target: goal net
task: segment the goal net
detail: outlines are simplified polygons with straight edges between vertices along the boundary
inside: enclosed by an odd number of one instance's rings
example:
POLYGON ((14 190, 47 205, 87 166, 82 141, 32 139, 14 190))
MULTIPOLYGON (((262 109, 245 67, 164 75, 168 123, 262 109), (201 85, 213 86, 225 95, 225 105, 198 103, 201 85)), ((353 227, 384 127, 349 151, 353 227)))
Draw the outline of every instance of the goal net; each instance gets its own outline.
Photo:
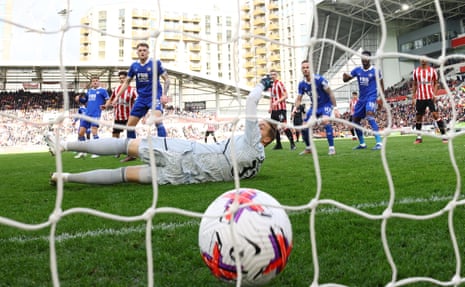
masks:
MULTIPOLYGON (((4 124, 1 128, 5 133, 12 129, 23 130, 31 128, 42 133, 49 130, 54 132, 57 139, 72 139, 75 135, 75 131, 71 126, 72 118, 85 118, 100 125, 108 133, 102 133, 101 137, 111 136, 110 130, 114 127, 111 116, 98 121, 75 114, 76 106, 73 101, 74 97, 83 87, 75 85, 69 88, 70 83, 65 70, 68 64, 67 57, 71 57, 68 50, 70 48, 67 42, 71 36, 82 37, 74 32, 85 30, 99 32, 102 37, 118 39, 122 42, 146 41, 150 43, 151 55, 156 58, 163 55, 158 49, 163 46, 169 50, 169 44, 163 43, 165 35, 169 35, 174 38, 185 37, 208 44, 201 47, 214 47, 205 54, 211 57, 213 53, 219 66, 227 64, 229 73, 227 80, 222 81, 219 76, 212 80, 210 74, 214 69, 206 65, 199 69, 195 65, 196 61, 191 62, 192 75, 184 75, 187 82, 191 81, 193 75, 203 75, 206 80, 210 80, 211 85, 222 85, 233 91, 223 106, 210 105, 203 114, 198 112, 195 107, 205 107, 210 104, 201 100, 195 101, 195 98, 203 95, 193 93, 189 106, 192 110, 181 113, 168 114, 163 118, 169 131, 169 136, 178 137, 186 137, 193 134, 196 141, 207 141, 203 133, 207 124, 216 121, 216 136, 218 141, 228 138, 236 133, 241 131, 244 120, 248 117, 245 113, 243 103, 248 91, 272 68, 285 69, 292 72, 287 72, 283 78, 289 83, 290 94, 295 97, 298 83, 301 79, 300 62, 305 59, 309 60, 312 74, 322 70, 322 59, 314 56, 323 55, 324 49, 342 52, 341 59, 346 59, 342 62, 335 62, 334 67, 325 70, 330 84, 335 86, 334 90, 339 104, 344 107, 349 101, 348 94, 356 88, 353 83, 346 85, 338 84, 338 80, 342 79, 341 73, 348 71, 348 66, 358 65, 362 48, 371 49, 373 55, 370 59, 375 66, 383 68, 394 58, 399 66, 410 68, 409 73, 396 77, 400 80, 381 93, 381 99, 379 103, 383 105, 381 126, 380 134, 383 140, 383 146, 379 153, 380 161, 388 188, 388 200, 378 207, 382 207, 382 212, 376 213, 367 212, 365 208, 369 205, 357 204, 352 205, 335 199, 322 197, 322 192, 325 181, 336 180, 333 175, 330 179, 325 178, 326 173, 322 170, 320 158, 322 154, 318 153, 316 148, 319 138, 323 133, 318 127, 318 121, 312 120, 302 126, 296 126, 289 120, 290 110, 287 123, 280 123, 270 120, 268 112, 269 102, 268 93, 263 97, 259 105, 258 118, 267 120, 283 128, 289 128, 299 132, 306 127, 312 130, 309 137, 313 152, 306 164, 315 172, 311 176, 315 179, 316 185, 315 191, 305 204, 285 205, 281 206, 289 213, 308 214, 308 235, 309 239, 305 242, 294 242, 294 246, 305 245, 308 250, 307 256, 312 260, 312 269, 301 271, 307 275, 293 281, 306 280, 303 285, 315 287, 320 286, 346 286, 336 278, 322 282, 321 275, 325 272, 320 265, 322 253, 319 247, 321 242, 328 238, 317 233, 319 215, 335 212, 345 212, 354 218, 378 221, 379 249, 384 255, 386 264, 389 270, 390 280, 383 282, 384 286, 403 286, 411 284, 431 284, 441 286, 458 286, 465 283, 462 260, 464 244, 460 242, 463 238, 462 226, 455 221, 454 214, 458 212, 458 208, 464 205, 463 196, 463 172, 462 163, 457 162, 457 153, 463 153, 463 149, 458 151, 454 142, 465 134, 461 127, 465 103, 461 72, 460 67, 465 67, 465 54, 463 50, 457 48, 453 54, 447 44, 453 39, 463 39, 465 36, 451 35, 443 15, 444 1, 437 0, 428 2, 435 7, 437 13, 435 17, 440 32, 434 34, 439 38, 436 44, 441 46, 439 57, 427 57, 428 61, 438 70, 441 94, 438 98, 438 107, 442 116, 447 116, 447 148, 455 180, 455 191, 446 198, 447 202, 443 207, 427 214, 421 214, 407 213, 396 211, 395 205, 399 200, 396 187, 396 183, 392 175, 389 150, 390 138, 400 134, 418 134, 426 138, 440 141, 445 137, 437 133, 430 112, 426 116, 424 121, 432 125, 420 131, 412 129, 413 118, 398 117, 402 115, 406 117, 413 113, 401 113, 401 108, 409 109, 411 100, 409 79, 402 76, 408 76, 414 64, 406 65, 404 61, 411 63, 413 61, 418 64, 423 54, 409 53, 408 46, 411 42, 405 41, 405 51, 392 49, 387 41, 392 41, 392 33, 386 19, 391 19, 395 13, 402 14, 404 9, 423 9, 415 6, 414 0, 411 7, 399 6, 400 11, 387 11, 382 2, 395 2, 377 0, 368 2, 375 3, 371 8, 377 11, 376 19, 370 19, 374 23, 380 23, 376 28, 377 39, 364 40, 363 35, 359 35, 361 41, 350 44, 342 43, 332 36, 321 32, 327 30, 321 26, 324 22, 322 16, 318 14, 317 4, 321 1, 306 1, 305 6, 308 10, 301 26, 305 26, 306 38, 300 42, 295 40, 301 31, 294 31, 293 35, 279 27, 272 33, 259 29, 276 29, 267 25, 257 26, 253 29, 245 30, 243 25, 248 25, 246 19, 252 24, 256 21, 269 21, 273 16, 278 15, 284 24, 290 25, 291 18, 301 16, 301 12, 296 11, 292 12, 290 3, 296 5, 303 1, 274 1, 262 0, 248 1, 238 0, 233 3, 234 13, 227 14, 219 8, 223 4, 217 3, 218 15, 213 13, 202 20, 193 19, 191 25, 186 25, 183 30, 176 29, 174 25, 179 17, 187 16, 190 12, 189 7, 179 7, 179 11, 167 10, 167 1, 140 1, 139 13, 145 13, 143 8, 148 2, 151 9, 145 9, 155 11, 156 17, 150 21, 149 29, 134 30, 132 34, 122 33, 110 34, 105 27, 103 21, 109 15, 105 13, 110 5, 120 5, 106 1, 99 13, 93 10, 102 21, 91 25, 85 24, 85 13, 80 20, 71 18, 71 14, 82 10, 81 5, 89 4, 91 8, 91 1, 72 0, 66 1, 60 1, 59 5, 64 5, 62 12, 56 9, 57 5, 50 4, 43 10, 45 14, 39 17, 32 11, 28 13, 34 18, 32 22, 16 18, 12 5, 17 2, 7 0, 2 2, 6 12, 1 20, 4 31, 11 31, 17 29, 25 30, 24 38, 30 42, 43 36, 54 35, 54 48, 58 47, 58 53, 53 56, 48 55, 54 63, 61 76, 61 83, 49 83, 53 89, 66 87, 60 95, 59 104, 57 108, 42 112, 42 116, 38 120, 32 120, 22 112, 15 113, 16 108, 7 111, 7 102, 2 102, 0 117, 4 124), (397 259, 393 254, 392 249, 398 247, 399 242, 391 242, 389 236, 391 229, 390 223, 392 219, 404 219, 418 221, 434 220, 447 214, 448 244, 455 260, 449 280, 439 279, 434 276, 404 276, 398 271, 397 259), (231 19, 231 30, 229 35, 222 35, 217 28, 213 29, 214 23, 218 21, 217 25, 223 17, 231 19), (48 25, 47 18, 58 18, 59 22, 57 29, 43 29, 41 25, 48 25), (285 51, 292 51, 279 59, 279 52, 267 53, 278 46, 278 50, 285 55, 285 51), (216 32, 200 34, 196 33, 197 29, 211 30, 216 32), (248 65, 261 65, 265 68, 244 69, 248 65), (193 25, 199 20, 202 26, 193 25), (189 126, 189 132, 185 132, 185 126, 189 126), (162 21, 171 17, 173 21, 162 21), (253 46, 246 51, 243 47, 253 46), (263 66, 262 61, 270 61, 263 66), (276 9, 272 14, 269 9, 276 9), (287 18, 285 13, 292 13, 287 18), (277 35, 288 35, 281 38, 277 35), (254 45, 262 45, 254 49, 254 45), (204 73, 204 68, 209 73, 204 73), (272 59, 278 57, 277 61, 272 59)), ((58 175, 54 207, 46 221, 35 224, 31 224, 4 216, 0 213, 0 224, 6 226, 18 229, 32 231, 50 228, 50 233, 48 239, 49 266, 53 286, 61 286, 58 257, 67 255, 60 255, 57 251, 57 246, 64 236, 59 233, 60 222, 66 217, 77 214, 123 222, 145 222, 146 229, 141 231, 145 234, 144 250, 147 264, 146 277, 146 282, 140 284, 146 286, 156 286, 159 279, 154 274, 158 264, 162 264, 157 256, 164 256, 154 252, 153 237, 166 231, 162 228, 157 229, 154 223, 158 215, 163 214, 192 218, 196 220, 202 217, 202 212, 174 206, 159 207, 159 187, 157 180, 157 167, 154 160, 155 156, 151 150, 150 159, 152 186, 152 204, 141 214, 137 216, 125 216, 88 208, 84 208, 77 205, 70 206, 70 202, 65 200, 69 195, 66 184, 62 180, 60 175, 66 172, 67 167, 63 165, 63 159, 60 153, 56 154, 55 170, 58 175)), ((154 122, 159 119, 151 112, 147 118, 139 124, 137 128, 138 136, 144 137, 155 134, 154 122)), ((338 131, 338 136, 347 138, 349 127, 359 127, 348 121, 348 117, 331 117, 330 122, 348 129, 338 131)), ((362 1, 341 1, 322 1, 326 5, 344 5, 349 9, 364 9, 360 6, 362 1)), ((115 47, 115 59, 119 59, 122 54, 135 52, 135 45, 115 47)), ((194 56, 189 51, 197 46, 189 44, 198 42, 186 40, 183 57, 190 58, 194 56)), ((38 64, 32 64, 38 71, 42 62, 40 58, 44 55, 43 51, 37 51, 32 47, 28 47, 37 56, 38 64)), ((93 53, 103 53, 105 46, 104 41, 99 41, 91 44, 96 48, 93 53)), ((370 186, 370 179, 360 183, 359 192, 369 192, 370 186)), ((362 122, 364 126, 360 127, 367 136, 372 136, 373 132, 368 125, 362 122)), ((7 90, 8 75, 0 71, 0 75, 3 80, 2 87, 7 90)), ((235 173, 234 188, 238 189, 244 185, 235 173)), ((179 93, 182 87, 177 82, 170 92, 179 93)), ((187 268, 185 273, 188 277, 195 267, 177 266, 181 268, 187 268)), ((36 9, 44 3, 36 1, 36 4, 28 4, 31 9, 36 9)), ((364 264, 366 269, 362 274, 370 277, 370 267, 364 264)), ((419 172, 419 181, 424 177, 435 176, 430 174, 423 174, 419 172)), ((127 67, 132 63, 128 62, 119 64, 114 66, 127 67)), ((255 188, 266 191, 266 185, 261 184, 255 188)), ((364 238, 347 238, 348 241, 364 240, 364 238)), ((127 24, 122 17, 118 23, 123 26, 127 24)), ((8 143, 8 139, 0 135, 2 143, 8 143)), ((222 68, 215 70, 226 78, 222 68)), ((3 55, 14 53, 3 48, 3 55)), ((233 165, 237 167, 236 158, 232 155, 233 165)), ((389 78, 391 74, 384 72, 384 78, 389 78)), ((9 89, 21 90, 18 85, 9 89)), ((15 62, 9 62, 10 66, 15 66, 15 62)), ((408 254, 411 258, 415 261, 414 255, 408 254)), ((202 5, 201 1, 197 1, 196 5, 202 5)), ((420 45, 412 40, 412 45, 420 45)), ((116 126, 126 130, 126 126, 116 126)), ((178 108, 182 111, 182 107, 175 107, 174 111, 178 108)), ((241 282, 237 281, 237 286, 241 286, 241 282)), ((350 261, 342 264, 351 265, 350 261)), ((40 142, 43 148, 46 143, 40 142)), ((340 182, 340 186, 344 186, 344 182, 340 182)), ((217 101, 221 96, 214 97, 217 101)), ((316 92, 313 96, 316 102, 316 92)), ((1 99, 7 99, 4 94, 1 99)), ((173 101, 182 100, 172 98, 173 101)), ((417 1, 422 4, 426 1, 417 1)), ((372 30, 369 35, 374 35, 372 30)), ((309 99, 304 99, 309 104, 309 99)), ((289 182, 289 187, 294 183, 289 182)), ((416 182, 411 182, 414 187, 416 182)), ((135 17, 132 21, 138 21, 135 17)), ((431 242, 436 238, 430 238, 431 242)), ((206 11, 211 8, 205 7, 206 11)), ((297 26, 295 22, 291 25, 297 26)), ((188 265, 189 261, 183 264, 188 265)), ((120 198, 115 200, 124 200, 120 198)))

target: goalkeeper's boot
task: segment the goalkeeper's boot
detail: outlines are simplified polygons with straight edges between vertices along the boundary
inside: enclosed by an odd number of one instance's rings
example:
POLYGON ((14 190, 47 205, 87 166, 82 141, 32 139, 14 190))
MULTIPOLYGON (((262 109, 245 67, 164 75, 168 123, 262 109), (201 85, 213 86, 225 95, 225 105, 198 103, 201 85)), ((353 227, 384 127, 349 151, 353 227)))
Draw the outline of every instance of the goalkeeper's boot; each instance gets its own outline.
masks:
POLYGON ((260 82, 263 86, 264 87, 263 91, 266 91, 271 88, 273 84, 273 80, 270 75, 266 75, 266 76, 262 78, 260 82))
POLYGON ((55 141, 55 137, 53 133, 52 133, 49 132, 44 135, 44 140, 49 148, 49 151, 53 157, 57 152, 61 152, 63 151, 63 147, 59 142, 58 145, 55 141))

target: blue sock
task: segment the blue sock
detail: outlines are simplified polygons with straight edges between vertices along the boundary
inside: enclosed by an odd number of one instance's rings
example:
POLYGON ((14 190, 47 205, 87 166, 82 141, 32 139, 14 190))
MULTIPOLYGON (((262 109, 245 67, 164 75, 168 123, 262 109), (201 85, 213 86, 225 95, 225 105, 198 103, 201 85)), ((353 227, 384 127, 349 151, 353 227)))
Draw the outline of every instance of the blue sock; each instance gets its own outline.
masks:
POLYGON ((136 137, 136 131, 134 130, 127 130, 127 138, 130 138, 135 139, 136 137))
POLYGON ((158 137, 165 137, 167 136, 165 127, 164 126, 162 123, 158 123, 160 124, 156 124, 158 137))
POLYGON ((375 117, 369 116, 368 115, 367 120, 372 128, 372 129, 375 133, 375 139, 377 144, 380 143, 381 143, 381 138, 378 132, 379 132, 379 128, 374 118, 375 117))
MULTIPOLYGON (((363 132, 361 129, 357 128, 355 130, 358 138, 359 140, 360 145, 365 145, 365 143, 364 139, 363 132)), ((358 125, 360 125, 360 122, 353 122, 356 123, 358 125)))
POLYGON ((97 135, 93 135, 93 139, 99 139, 99 136, 97 135))
POLYGON ((329 146, 334 146, 334 138, 333 129, 331 124, 327 124, 326 126, 325 124, 325 129, 327 137, 327 139, 329 146))
POLYGON ((86 136, 78 136, 78 141, 86 141, 86 136))

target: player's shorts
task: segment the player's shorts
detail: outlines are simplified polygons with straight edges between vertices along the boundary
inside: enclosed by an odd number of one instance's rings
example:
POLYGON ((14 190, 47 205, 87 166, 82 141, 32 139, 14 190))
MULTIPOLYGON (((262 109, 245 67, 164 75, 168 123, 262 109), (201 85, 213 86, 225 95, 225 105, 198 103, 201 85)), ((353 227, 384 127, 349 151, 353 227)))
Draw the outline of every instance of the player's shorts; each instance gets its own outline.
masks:
POLYGON ((367 113, 369 112, 376 113, 377 107, 376 99, 370 100, 361 100, 359 99, 354 108, 354 111, 353 118, 355 118, 361 119, 365 118, 367 113))
MULTIPOLYGON (((95 122, 92 122, 82 119, 80 121, 80 128, 82 127, 86 129, 87 130, 91 128, 92 127, 97 127, 98 129, 99 125, 99 124, 95 122)), ((97 119, 99 118, 94 118, 97 119)))
MULTIPOLYGON (((116 120, 115 119, 114 124, 123 125, 127 125, 128 120, 116 120)), ((123 130, 123 129, 115 127, 114 126, 112 133, 115 134, 119 134, 124 131, 123 130)))
MULTIPOLYGON (((138 117, 139 118, 143 118, 152 107, 152 97, 138 97, 135 102, 130 114, 132 116, 138 117)), ((163 112, 163 108, 161 103, 159 99, 157 99, 155 106, 155 110, 159 110, 159 111, 163 112)))
POLYGON ((210 136, 208 135, 215 136, 214 131, 206 131, 205 136, 206 137, 210 136))
POLYGON ((430 112, 436 112, 436 106, 433 99, 429 99, 427 100, 416 100, 416 115, 424 115, 426 111, 426 108, 428 108, 430 112))
MULTIPOLYGON (((316 117, 319 118, 323 116, 325 116, 330 117, 333 109, 332 110, 332 106, 328 105, 326 106, 318 107, 317 111, 316 112, 316 117)), ((309 121, 309 120, 311 117, 313 112, 313 108, 309 108, 306 114, 304 121, 305 122, 309 121)))
POLYGON ((282 123, 286 123, 287 121, 287 114, 286 110, 272 110, 271 115, 271 119, 278 121, 282 123))

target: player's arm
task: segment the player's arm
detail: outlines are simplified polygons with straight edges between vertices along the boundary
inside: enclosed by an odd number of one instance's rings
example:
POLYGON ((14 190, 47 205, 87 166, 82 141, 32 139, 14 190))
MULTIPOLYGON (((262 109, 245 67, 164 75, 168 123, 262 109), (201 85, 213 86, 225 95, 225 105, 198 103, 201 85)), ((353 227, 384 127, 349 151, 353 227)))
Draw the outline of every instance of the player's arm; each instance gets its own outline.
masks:
POLYGON ((334 114, 336 117, 340 117, 340 114, 337 107, 337 104, 335 96, 332 90, 329 86, 325 86, 327 87, 324 87, 324 91, 329 95, 331 103, 333 108, 334 114))
POLYGON ((132 78, 128 76, 123 83, 122 83, 118 93, 117 92, 116 98, 120 98, 125 91, 126 91, 129 86, 130 82, 131 82, 132 78))
POLYGON ((347 82, 353 79, 353 76, 347 73, 343 73, 343 82, 347 82))
POLYGON ((299 94, 296 98, 294 105, 294 107, 292 111, 292 113, 295 113, 297 111, 297 107, 300 107, 302 100, 302 96, 304 95, 300 94, 299 94))
POLYGON ((168 103, 168 96, 167 98, 169 88, 170 86, 170 80, 167 72, 165 71, 161 76, 161 77, 163 80, 164 87, 163 85, 162 95, 160 100, 162 104, 164 104, 168 103))
POLYGON ((168 92, 170 85, 170 81, 168 73, 165 71, 161 76, 161 77, 163 80, 164 84, 162 94, 167 96, 168 92))

